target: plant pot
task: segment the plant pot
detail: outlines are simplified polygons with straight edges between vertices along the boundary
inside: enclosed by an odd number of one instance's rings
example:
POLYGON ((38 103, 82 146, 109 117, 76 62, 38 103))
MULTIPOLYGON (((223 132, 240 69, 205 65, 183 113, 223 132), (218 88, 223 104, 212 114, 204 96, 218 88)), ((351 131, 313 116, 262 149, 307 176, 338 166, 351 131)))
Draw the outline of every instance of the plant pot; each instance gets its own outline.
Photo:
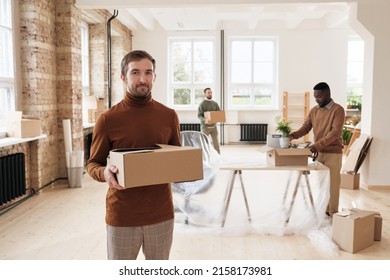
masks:
POLYGON ((279 139, 280 145, 280 147, 283 148, 289 148, 290 142, 290 141, 289 137, 282 137, 279 139))

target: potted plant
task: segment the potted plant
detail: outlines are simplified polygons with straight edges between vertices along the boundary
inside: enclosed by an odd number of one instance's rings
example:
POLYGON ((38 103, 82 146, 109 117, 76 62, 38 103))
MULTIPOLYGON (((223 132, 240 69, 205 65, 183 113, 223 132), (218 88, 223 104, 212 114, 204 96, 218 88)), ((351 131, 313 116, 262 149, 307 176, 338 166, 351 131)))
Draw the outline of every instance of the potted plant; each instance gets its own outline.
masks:
POLYGON ((290 140, 288 136, 291 132, 291 122, 290 122, 282 119, 277 122, 276 131, 277 131, 281 132, 282 136, 279 140, 280 140, 280 147, 283 148, 289 148, 290 144, 290 140))

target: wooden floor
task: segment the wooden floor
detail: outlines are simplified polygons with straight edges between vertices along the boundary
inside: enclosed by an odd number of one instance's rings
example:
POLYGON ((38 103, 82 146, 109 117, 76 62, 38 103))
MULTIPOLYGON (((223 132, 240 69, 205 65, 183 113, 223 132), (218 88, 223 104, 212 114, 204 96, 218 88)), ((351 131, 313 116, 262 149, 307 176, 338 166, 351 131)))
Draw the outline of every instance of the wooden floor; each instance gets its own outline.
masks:
MULTIPOLYGON (((105 203, 106 184, 92 181, 88 175, 84 175, 83 187, 79 188, 69 188, 66 183, 58 181, 16 207, 6 212, 0 216, 0 259, 7 260, 67 260, 71 259, 84 260, 106 260, 105 203)), ((390 218, 390 191, 382 190, 348 190, 342 189, 340 207, 351 207, 353 202, 367 209, 379 211, 383 217, 382 240, 376 241, 374 245, 364 250, 354 254, 321 246, 321 240, 316 240, 305 234, 294 234, 280 235, 232 232, 228 230, 188 226, 179 221, 175 224, 174 241, 171 254, 171 260, 254 260, 258 259, 279 260, 329 260, 336 259, 386 260, 390 259, 390 227, 388 222, 390 218)), ((221 148, 222 157, 249 157, 263 148, 259 145, 226 145, 221 148)), ((229 213, 234 213, 235 209, 231 208, 229 213)), ((139 260, 144 257, 140 253, 139 260)))

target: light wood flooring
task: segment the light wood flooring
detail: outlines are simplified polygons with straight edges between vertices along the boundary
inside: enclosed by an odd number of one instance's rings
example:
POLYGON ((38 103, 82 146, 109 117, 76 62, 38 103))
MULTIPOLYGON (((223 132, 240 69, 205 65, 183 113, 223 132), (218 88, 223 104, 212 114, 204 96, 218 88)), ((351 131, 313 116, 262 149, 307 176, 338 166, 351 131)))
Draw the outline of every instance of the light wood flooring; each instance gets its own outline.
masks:
MULTIPOLYGON (((65 182, 58 181, 16 207, 8 211, 0 216, 0 259, 7 260, 102 260, 106 259, 105 204, 106 185, 92 180, 85 173, 82 188, 69 188, 65 182)), ((379 211, 383 217, 382 240, 376 241, 374 245, 357 253, 352 254, 339 250, 329 250, 323 246, 320 246, 306 234, 288 234, 284 235, 260 234, 253 232, 237 232, 221 229, 189 226, 179 221, 175 224, 174 241, 171 253, 171 260, 254 260, 258 259, 279 260, 336 260, 340 259, 381 260, 390 260, 390 226, 388 222, 390 218, 390 191, 382 190, 368 190, 362 188, 358 190, 341 189, 341 196, 340 207, 351 207, 352 201, 365 209, 379 211)), ((251 157, 264 147, 260 145, 226 145, 221 147, 221 153, 223 157, 251 157)), ((232 202, 232 208, 228 211, 231 218, 237 210, 232 202)), ((138 258, 143 259, 142 252, 138 258)))

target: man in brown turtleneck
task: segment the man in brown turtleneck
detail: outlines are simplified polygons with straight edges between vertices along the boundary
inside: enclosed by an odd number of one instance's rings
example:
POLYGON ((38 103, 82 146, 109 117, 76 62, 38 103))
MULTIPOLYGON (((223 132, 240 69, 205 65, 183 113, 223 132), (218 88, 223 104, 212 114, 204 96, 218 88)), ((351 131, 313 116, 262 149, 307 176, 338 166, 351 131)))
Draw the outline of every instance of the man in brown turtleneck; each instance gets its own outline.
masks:
POLYGON ((94 127, 93 136, 87 168, 88 174, 98 182, 107 182, 109 186, 106 197, 107 251, 109 259, 136 259, 141 248, 146 259, 168 259, 172 243, 174 219, 174 209, 170 184, 163 184, 125 189, 117 183, 115 173, 119 170, 114 166, 107 165, 107 160, 110 150, 118 148, 130 148, 149 147, 158 144, 180 145, 180 133, 178 116, 174 110, 169 108, 153 99, 151 94, 152 86, 156 78, 155 67, 155 61, 151 55, 144 51, 137 50, 129 53, 123 58, 121 65, 121 78, 126 88, 126 93, 123 100, 102 114, 98 119, 94 127))

